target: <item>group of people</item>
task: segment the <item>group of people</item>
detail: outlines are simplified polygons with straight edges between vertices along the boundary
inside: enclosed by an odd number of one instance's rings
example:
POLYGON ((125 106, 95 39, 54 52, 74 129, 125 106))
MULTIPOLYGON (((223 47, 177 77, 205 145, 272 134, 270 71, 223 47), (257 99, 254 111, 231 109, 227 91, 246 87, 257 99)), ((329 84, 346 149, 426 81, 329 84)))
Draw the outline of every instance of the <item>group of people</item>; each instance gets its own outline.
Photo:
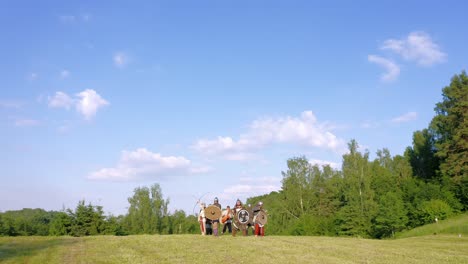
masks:
POLYGON ((209 235, 218 236, 219 232, 218 230, 222 222, 223 226, 222 234, 228 232, 235 236, 238 231, 241 231, 244 236, 248 236, 248 229, 253 228, 253 233, 256 237, 265 235, 265 228, 264 224, 258 223, 254 220, 263 209, 263 203, 259 202, 252 208, 249 204, 246 208, 238 198, 232 210, 230 206, 228 206, 223 210, 216 196, 212 205, 218 207, 222 212, 220 217, 215 219, 210 219, 205 216, 207 216, 205 210, 207 207, 205 203, 200 203, 200 211, 198 217, 200 225, 200 230, 202 235, 209 235), (254 216, 249 216, 247 221, 244 221, 234 218, 241 210, 248 210, 252 212, 254 216))

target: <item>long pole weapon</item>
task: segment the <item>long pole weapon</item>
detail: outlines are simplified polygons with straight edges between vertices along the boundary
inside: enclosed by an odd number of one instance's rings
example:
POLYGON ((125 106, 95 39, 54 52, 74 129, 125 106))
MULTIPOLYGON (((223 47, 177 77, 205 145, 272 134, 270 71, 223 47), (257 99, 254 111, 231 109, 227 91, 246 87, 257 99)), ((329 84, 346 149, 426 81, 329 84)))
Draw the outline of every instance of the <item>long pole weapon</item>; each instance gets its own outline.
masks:
POLYGON ((197 199, 198 198, 194 195, 191 195, 196 199, 198 200, 196 201, 192 210, 192 214, 195 215, 195 211, 194 210, 198 203, 199 204, 201 200, 204 196, 205 196, 211 192, 207 192, 201 196, 197 199))

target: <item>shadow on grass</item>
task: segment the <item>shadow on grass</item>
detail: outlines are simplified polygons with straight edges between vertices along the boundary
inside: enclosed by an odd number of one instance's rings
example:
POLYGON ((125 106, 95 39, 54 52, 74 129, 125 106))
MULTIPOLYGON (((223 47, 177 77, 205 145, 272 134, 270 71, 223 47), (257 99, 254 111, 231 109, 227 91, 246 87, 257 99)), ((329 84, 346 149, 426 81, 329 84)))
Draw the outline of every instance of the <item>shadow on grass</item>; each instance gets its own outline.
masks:
POLYGON ((4 237, 0 239, 0 262, 2 262, 11 259, 18 259, 31 257, 38 254, 42 251, 48 250, 53 252, 55 250, 59 247, 64 247, 66 248, 80 241, 80 239, 74 238, 67 238, 63 237, 61 238, 39 237, 4 237))

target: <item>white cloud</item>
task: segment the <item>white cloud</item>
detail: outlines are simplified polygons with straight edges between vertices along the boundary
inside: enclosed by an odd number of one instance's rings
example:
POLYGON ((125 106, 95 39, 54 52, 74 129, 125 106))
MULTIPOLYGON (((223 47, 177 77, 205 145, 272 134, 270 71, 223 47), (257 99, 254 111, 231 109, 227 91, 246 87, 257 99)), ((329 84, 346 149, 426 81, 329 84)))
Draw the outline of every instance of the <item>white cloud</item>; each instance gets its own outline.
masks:
POLYGON ((430 66, 439 63, 445 62, 447 57, 446 53, 442 52, 438 45, 432 41, 431 37, 427 33, 423 32, 411 32, 406 38, 402 39, 390 39, 385 41, 381 47, 381 49, 385 50, 389 50, 401 56, 406 60, 410 61, 414 61, 423 66, 430 66))
POLYGON ((409 122, 417 119, 418 115, 416 112, 409 112, 397 117, 396 117, 391 120, 394 123, 400 123, 409 122))
POLYGON ((65 93, 60 91, 57 91, 53 97, 49 97, 48 100, 49 101, 48 106, 52 108, 60 108, 71 109, 69 108, 75 104, 75 103, 73 99, 65 93))
POLYGON ((17 119, 15 122, 15 126, 21 127, 36 126, 40 124, 40 121, 32 119, 17 119))
POLYGON ((116 67, 121 68, 125 67, 128 64, 129 60, 128 55, 122 52, 117 52, 119 53, 114 54, 113 58, 114 64, 116 67))
POLYGON ((154 153, 144 148, 140 148, 133 151, 122 151, 120 160, 116 166, 112 168, 104 168, 89 174, 87 179, 100 180, 124 180, 122 181, 139 180, 145 178, 159 178, 169 176, 180 176, 201 173, 205 173, 211 170, 209 167, 198 167, 193 165, 191 161, 184 157, 180 156, 163 156, 158 153, 154 153))
POLYGON ((70 76, 70 72, 69 71, 64 69, 64 71, 63 69, 60 73, 60 77, 63 79, 68 78, 70 76))
POLYGON ((275 143, 291 143, 305 146, 321 148, 332 150, 341 153, 345 147, 344 141, 333 134, 328 128, 327 123, 319 123, 312 111, 304 111, 300 117, 290 117, 290 116, 274 118, 264 118, 253 121, 250 125, 247 133, 240 135, 238 140, 228 137, 219 137, 215 139, 200 139, 191 147, 195 150, 206 155, 221 156, 226 159, 231 160, 244 160, 254 157, 253 151, 259 150, 267 145, 275 143))
POLYGON ((85 118, 85 119, 90 120, 96 113, 98 109, 104 106, 109 105, 109 102, 104 99, 95 91, 91 89, 85 89, 87 90, 81 92, 75 95, 80 98, 77 100, 76 107, 77 111, 82 114, 85 118))
POLYGON ((109 102, 101 97, 95 90, 87 89, 75 95, 75 98, 70 97, 69 95, 65 93, 60 91, 56 92, 54 96, 48 98, 48 106, 52 108, 61 108, 70 109, 73 105, 77 112, 83 116, 87 120, 92 119, 100 108, 109 105, 109 102))
POLYGON ((381 75, 381 80, 387 82, 396 80, 400 73, 400 69, 398 65, 392 61, 388 59, 375 55, 368 55, 368 61, 372 63, 374 63, 384 68, 386 72, 385 73, 381 75))

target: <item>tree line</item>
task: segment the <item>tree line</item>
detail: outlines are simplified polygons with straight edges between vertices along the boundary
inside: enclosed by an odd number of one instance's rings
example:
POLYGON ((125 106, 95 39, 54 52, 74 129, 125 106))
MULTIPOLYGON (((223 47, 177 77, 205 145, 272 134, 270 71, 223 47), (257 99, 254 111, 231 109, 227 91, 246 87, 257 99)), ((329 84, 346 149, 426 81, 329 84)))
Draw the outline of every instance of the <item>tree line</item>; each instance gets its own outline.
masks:
MULTIPOLYGON (((378 150, 374 160, 370 160, 368 151, 359 151, 359 144, 353 139, 348 144, 348 153, 344 154, 341 171, 328 166, 313 165, 304 157, 295 157, 287 160, 287 170, 282 173, 282 187, 280 191, 246 199, 246 204, 255 204, 261 200, 268 211, 267 233, 281 235, 308 235, 353 236, 376 238, 392 237, 396 232, 444 219, 458 213, 468 211, 468 77, 464 71, 453 77, 450 84, 442 90, 442 102, 437 103, 435 109, 436 114, 427 128, 413 133, 413 142, 402 155, 392 156, 387 149, 378 150)), ((118 216, 104 215, 103 208, 81 200, 75 209, 65 209, 59 212, 40 209, 26 209, 0 213, 0 236, 57 235, 85 236, 90 235, 169 234, 199 234, 197 217, 178 210, 172 213, 168 212, 169 199, 164 199, 160 186, 156 184, 149 187, 139 187, 134 190, 133 196, 128 198, 129 206, 127 214, 118 216)))
POLYGON ((0 236, 30 236, 34 235, 45 236, 60 236, 64 235, 77 236, 102 235, 117 235, 119 236, 133 234, 177 234, 198 233, 198 226, 197 217, 192 215, 187 215, 183 210, 177 210, 171 214, 168 211, 169 199, 164 199, 159 185, 155 184, 150 187, 139 187, 134 190, 133 196, 128 198, 129 206, 127 214, 117 216, 109 215, 105 215, 102 206, 93 205, 83 200, 79 201, 75 209, 64 209, 61 211, 46 211, 42 209, 25 209, 0 213, 0 236))
POLYGON ((268 226, 269 233, 295 235, 337 235, 379 238, 390 237, 396 232, 441 220, 468 209, 468 78, 465 72, 452 77, 450 85, 442 89, 443 101, 436 104, 435 110, 436 114, 427 128, 414 132, 412 146, 407 147, 403 155, 392 156, 387 148, 377 151, 375 160, 370 160, 368 151, 359 151, 358 143, 353 140, 348 144, 349 152, 343 156, 342 170, 335 170, 328 166, 311 165, 305 157, 298 157, 287 160, 287 171, 282 172, 283 178, 281 191, 250 198, 247 202, 253 204, 261 199, 270 210, 268 226))

